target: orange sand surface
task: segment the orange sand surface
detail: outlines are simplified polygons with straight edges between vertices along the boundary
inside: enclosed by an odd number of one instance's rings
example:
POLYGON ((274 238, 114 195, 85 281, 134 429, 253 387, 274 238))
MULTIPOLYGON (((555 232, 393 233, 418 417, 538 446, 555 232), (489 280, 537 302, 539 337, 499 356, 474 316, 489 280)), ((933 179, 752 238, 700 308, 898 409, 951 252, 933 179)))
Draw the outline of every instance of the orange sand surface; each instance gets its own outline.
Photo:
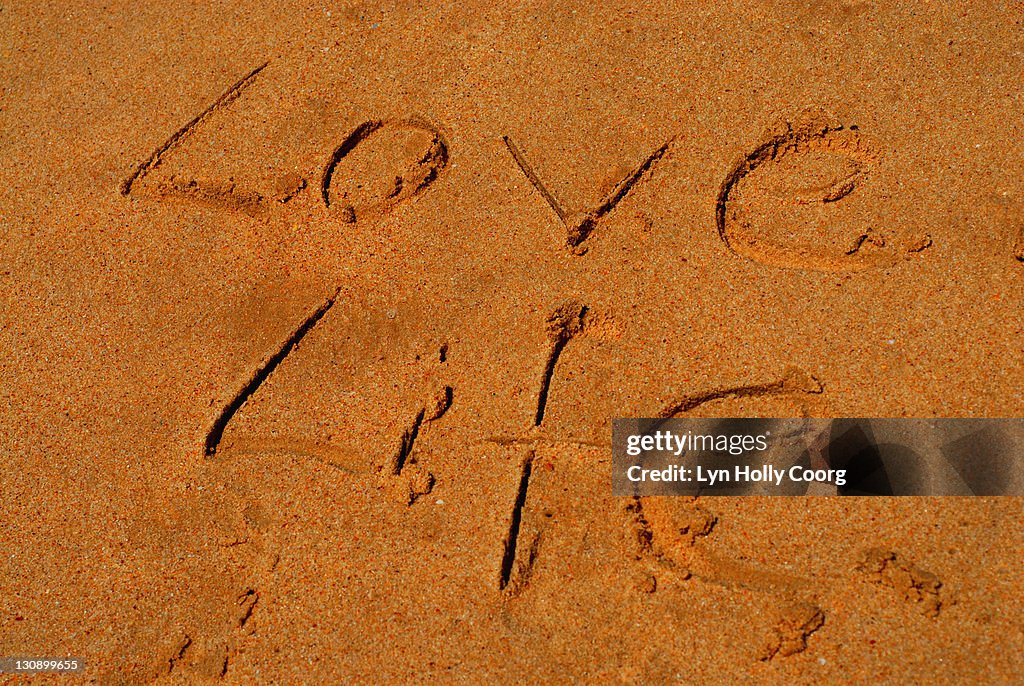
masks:
POLYGON ((610 419, 672 413, 718 416, 1024 416, 1024 175, 1024 7, 1021 3, 920 1, 564 3, 274 3, 0 3, 0 656, 79 656, 88 662, 83 675, 36 677, 37 682, 176 683, 1018 684, 1024 680, 1023 510, 1019 498, 612 498, 610 419))

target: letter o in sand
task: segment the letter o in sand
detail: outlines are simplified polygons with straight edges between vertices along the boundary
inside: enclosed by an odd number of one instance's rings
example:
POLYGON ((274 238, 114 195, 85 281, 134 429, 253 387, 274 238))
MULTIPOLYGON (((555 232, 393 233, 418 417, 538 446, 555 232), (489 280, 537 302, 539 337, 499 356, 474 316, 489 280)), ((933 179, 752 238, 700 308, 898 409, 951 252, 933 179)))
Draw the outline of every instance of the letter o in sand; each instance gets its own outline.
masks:
POLYGON ((439 128, 419 119, 397 121, 369 120, 357 126, 334 151, 324 171, 321 186, 321 194, 325 206, 335 213, 347 224, 366 219, 375 219, 389 212, 397 205, 421 193, 435 181, 448 164, 449 154, 447 143, 439 128))

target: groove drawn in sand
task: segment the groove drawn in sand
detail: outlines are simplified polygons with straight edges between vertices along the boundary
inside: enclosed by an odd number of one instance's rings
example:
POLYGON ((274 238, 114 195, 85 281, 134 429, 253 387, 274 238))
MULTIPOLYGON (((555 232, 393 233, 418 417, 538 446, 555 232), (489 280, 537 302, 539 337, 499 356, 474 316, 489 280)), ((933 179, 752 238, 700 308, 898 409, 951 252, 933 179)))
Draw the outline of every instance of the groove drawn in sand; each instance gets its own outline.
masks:
POLYGON ((172 673, 185 656, 192 644, 192 638, 186 634, 179 643, 177 647, 173 650, 171 655, 168 660, 167 674, 172 673))
POLYGON ((558 360, 567 343, 583 330, 584 320, 588 310, 587 306, 574 302, 568 302, 558 307, 547 319, 546 326, 547 336, 551 343, 551 349, 544 367, 538 398, 537 409, 535 415, 535 427, 542 424, 547 403, 550 387, 558 360))
POLYGON ((394 121, 369 120, 356 127, 333 152, 321 178, 320 190, 325 207, 336 211, 345 223, 380 217, 401 203, 421 193, 433 183, 447 166, 449 159, 449 147, 440 130, 428 122, 414 118, 394 121))
POLYGON ((683 580, 693 579, 732 590, 744 589, 782 598, 794 598, 811 595, 813 588, 810 580, 787 572, 719 555, 708 549, 703 542, 710 537, 719 521, 717 516, 701 505, 698 496, 680 497, 634 497, 626 509, 638 543, 637 560, 651 560, 657 569, 683 580))
MULTIPOLYGON (((826 616, 819 600, 820 596, 851 583, 851 576, 843 573, 827 573, 812 580, 787 571, 717 553, 707 542, 718 523, 718 517, 706 509, 701 498, 694 496, 681 497, 633 497, 626 506, 627 522, 636 543, 635 556, 655 579, 645 587, 657 588, 657 574, 669 575, 679 580, 693 580, 733 590, 753 591, 768 596, 778 609, 776 624, 757 651, 757 660, 768 661, 802 652, 808 647, 808 639, 826 624, 826 616)), ((927 617, 935 618, 949 601, 943 592, 943 583, 933 574, 903 560, 893 551, 872 547, 861 554, 854 568, 866 580, 893 591, 927 617)))
POLYGON ((155 196, 162 200, 184 200, 207 206, 240 212, 252 216, 261 215, 266 209, 266 198, 257 192, 240 187, 233 178, 222 179, 198 178, 184 178, 173 175, 167 179, 154 183, 153 190, 155 196))
POLYGON ((324 207, 333 211, 346 223, 381 217, 397 205, 421 193, 435 181, 448 164, 449 147, 439 128, 417 117, 393 120, 371 119, 360 124, 335 147, 322 170, 284 171, 261 190, 246 187, 231 174, 197 176, 186 173, 173 173, 157 179, 147 178, 216 114, 231 105, 256 81, 269 62, 261 65, 234 84, 208 107, 177 131, 134 170, 120 185, 120 193, 126 197, 137 191, 144 180, 146 193, 160 200, 181 200, 264 218, 276 207, 288 203, 305 191, 313 178, 318 178, 324 207))
MULTIPOLYGON (((435 476, 423 466, 414 450, 415 443, 423 426, 441 418, 453 404, 454 388, 446 385, 436 394, 431 403, 425 405, 419 409, 410 427, 403 432, 395 454, 387 465, 381 471, 382 486, 389 491, 404 505, 413 505, 419 498, 432 492, 436 482, 435 476)), ((441 349, 441 363, 443 364, 447 348, 446 343, 441 349)))
MULTIPOLYGON (((685 557, 672 554, 672 550, 663 545, 662 537, 655 537, 656 527, 666 525, 662 520, 667 516, 659 505, 659 501, 651 501, 651 505, 645 506, 644 499, 634 496, 625 507, 636 544, 635 556, 638 561, 650 557, 661 567, 670 570, 682 580, 691 578, 692 572, 685 557)), ((717 516, 694 504, 695 498, 687 498, 684 504, 688 507, 684 517, 672 517, 667 525, 668 529, 680 537, 673 540, 672 546, 679 545, 686 549, 692 548, 698 539, 706 537, 711 533, 718 520, 717 516)))
POLYGON ((583 254, 587 250, 582 245, 595 229, 599 220, 613 210, 630 192, 634 187, 658 162, 667 152, 673 140, 670 140, 653 152, 615 186, 593 209, 569 213, 547 188, 540 179, 519 148, 509 136, 503 136, 504 143, 519 168, 555 213, 567 230, 567 245, 574 254, 583 254))
MULTIPOLYGON (((350 476, 367 476, 371 473, 363 461, 361 453, 346 447, 327 444, 317 441, 290 436, 281 438, 252 440, 234 437, 230 446, 230 453, 233 457, 244 456, 257 456, 270 452, 276 454, 315 462, 350 476)), ((228 448, 220 447, 222 451, 227 452, 228 448)))
MULTIPOLYGON (((668 499, 633 497, 626 507, 629 525, 632 529, 636 545, 635 558, 639 561, 652 560, 659 571, 671 574, 682 581, 693 578, 729 588, 746 587, 749 582, 747 578, 733 574, 720 575, 701 558, 702 552, 697 546, 699 541, 709 536, 718 522, 718 517, 699 505, 696 497, 675 497, 668 499)), ((772 590, 773 586, 758 582, 757 574, 752 574, 754 590, 772 590)))
POLYGON ((658 413, 657 418, 667 419, 683 415, 707 403, 714 401, 735 398, 763 397, 804 394, 818 395, 824 392, 824 385, 813 376, 798 368, 791 366, 786 369, 780 379, 765 383, 715 389, 684 396, 669 404, 658 413))
MULTIPOLYGON (((756 651, 757 660, 768 660, 791 655, 806 649, 808 637, 824 625, 825 616, 816 599, 821 588, 813 581, 787 571, 721 554, 707 544, 719 522, 718 516, 707 508, 699 495, 658 497, 634 497, 626 507, 628 525, 636 542, 636 558, 654 579, 652 586, 657 589, 657 575, 667 575, 679 581, 692 580, 736 591, 740 590, 762 594, 771 602, 785 608, 776 625, 760 643, 756 651)), ((682 415, 707 416, 707 406, 712 403, 738 401, 767 401, 769 413, 780 400, 794 399, 800 405, 800 399, 817 397, 824 393, 824 385, 818 379, 797 367, 789 366, 778 379, 761 383, 722 387, 688 394, 666 405, 658 416, 664 419, 682 415)), ((738 416, 733 412, 726 412, 726 416, 738 416)), ((790 416, 768 414, 764 416, 790 416)))
MULTIPOLYGON (((682 516, 677 512, 670 515, 668 524, 665 516, 656 516, 653 524, 646 519, 643 499, 636 498, 628 508, 637 543, 637 559, 649 558, 654 560, 659 568, 684 580, 692 577, 733 590, 741 588, 791 598, 809 594, 810 581, 781 571, 763 568, 702 551, 694 553, 698 541, 710 535, 718 518, 698 505, 687 507, 682 516), (655 537, 655 530, 660 526, 671 534, 655 537), (665 546, 669 537, 674 543, 665 546)), ((544 370, 542 387, 538 397, 538 410, 533 430, 522 436, 493 436, 487 442, 508 447, 523 446, 533 452, 538 446, 579 447, 611 447, 607 445, 553 439, 540 433, 549 386, 554 375, 558 357, 566 343, 586 330, 589 311, 586 306, 570 301, 555 309, 547 319, 547 333, 552 345, 544 370)), ((665 407, 659 416, 666 419, 695 410, 708 403, 732 399, 817 396, 825 391, 820 380, 792 365, 786 368, 778 379, 763 383, 720 388, 686 395, 665 407)), ((522 591, 536 561, 540 537, 524 542, 520 532, 530 470, 524 469, 513 510, 509 533, 504 540, 499 588, 512 598, 522 591)), ((776 633, 783 636, 769 652, 787 655, 799 645, 799 637, 782 625, 776 633)), ((645 593, 653 593, 657 586, 657 578, 649 574, 641 574, 641 585, 645 593)), ((819 627, 801 623, 797 629, 805 629, 804 639, 819 627)), ((672 503, 695 502, 696 498, 668 498, 672 503)))
POLYGON ((399 447, 391 462, 390 473, 395 476, 400 476, 407 460, 412 451, 413 445, 423 421, 425 414, 425 409, 420 409, 410 427, 404 431, 401 438, 399 447))
POLYGON ((712 533, 719 518, 703 507, 697 497, 677 497, 647 498, 634 497, 626 507, 627 518, 636 542, 636 560, 652 565, 648 573, 654 580, 643 589, 657 588, 657 574, 668 574, 678 580, 693 580, 735 591, 744 590, 766 595, 783 608, 775 625, 756 652, 757 659, 764 661, 795 654, 806 649, 808 637, 823 626, 825 619, 824 611, 817 605, 815 588, 811 581, 784 571, 718 555, 702 544, 712 533))
POLYGON ((338 287, 333 294, 329 297, 301 323, 273 354, 257 367, 253 374, 228 403, 224 407, 207 433, 204 451, 207 457, 214 456, 227 425, 245 403, 313 328, 321 321, 334 304, 342 288, 338 287))
MULTIPOLYGON (((377 218, 395 206, 425 191, 448 165, 449 146, 438 128, 417 118, 403 120, 370 120, 355 128, 332 153, 319 179, 324 208, 339 212, 345 222, 377 218)), ((211 119, 240 97, 256 80, 269 63, 264 63, 243 77, 205 109, 163 143, 121 183, 121 193, 126 196, 141 191, 144 179, 146 192, 160 199, 182 199, 263 217, 271 201, 285 205, 306 189, 313 174, 286 173, 277 178, 276 187, 265 194, 240 187, 233 178, 203 178, 162 174, 160 179, 149 175, 211 119)), ((203 451, 208 458, 214 456, 231 419, 300 342, 330 310, 340 292, 341 287, 300 324, 273 354, 260 363, 243 385, 225 405, 206 432, 203 451)), ((407 464, 415 464, 411 451, 422 422, 439 417, 452 401, 452 388, 445 386, 439 401, 444 407, 424 408, 404 435, 391 463, 389 473, 400 477, 407 464)), ((410 475, 410 501, 429 491, 433 483, 432 474, 410 475)), ((329 462, 323 450, 303 451, 322 461, 329 462)), ((442 364, 448 349, 440 350, 442 364)))
POLYGON ((486 439, 485 443, 507 447, 525 447, 528 451, 527 456, 523 461, 519 487, 513 507, 509 531, 502 543, 503 551, 499 575, 499 589, 509 597, 517 596, 526 585, 537 558, 540 542, 540 532, 535 532, 527 543, 525 553, 521 533, 521 525, 535 450, 539 446, 605 447, 610 449, 610 444, 589 444, 546 437, 540 432, 558 359, 567 344, 585 329, 589 308, 577 301, 568 301, 555 308, 546 320, 546 334, 551 346, 543 368, 533 425, 525 436, 496 436, 486 439))
POLYGON ((255 81, 257 77, 268 65, 269 61, 257 67, 234 84, 208 107, 177 131, 145 160, 139 164, 133 172, 120 184, 120 193, 125 196, 130 195, 136 183, 140 181, 151 171, 160 165, 166 155, 180 145, 209 119, 215 113, 231 104, 235 100, 255 81))
POLYGON ((734 253, 771 266, 822 271, 853 271, 895 263, 899 256, 922 251, 932 243, 926 235, 908 241, 851 213, 851 209, 872 210, 870 197, 856 206, 859 189, 867 185, 880 156, 876 144, 854 127, 846 128, 824 112, 808 110, 792 122, 783 122, 767 133, 760 144, 733 167, 722 184, 716 204, 716 226, 721 239, 734 253))
MULTIPOLYGON (((349 476, 376 482, 378 488, 392 500, 404 506, 411 506, 421 497, 431 493, 436 483, 435 475, 429 470, 430 448, 421 448, 422 436, 430 425, 445 416, 455 401, 455 390, 451 385, 427 382, 421 401, 409 415, 408 424, 394 440, 392 451, 385 446, 376 446, 369 461, 365 448, 332 441, 333 435, 323 438, 309 432, 282 436, 273 431, 270 437, 244 433, 229 433, 228 428, 245 404, 280 365, 288 355, 327 314, 331 304, 337 299, 339 291, 304 321, 268 363, 262 364, 252 379, 219 416, 207 439, 207 457, 222 453, 235 457, 242 455, 283 455, 319 463, 349 476), (230 440, 221 446, 222 437, 227 434, 230 440)), ((446 342, 435 349, 437 364, 444 368, 449 348, 446 342)), ((385 444, 391 441, 380 435, 385 444)))
MULTIPOLYGON (((509 529, 503 543, 503 550, 498 583, 499 590, 504 591, 508 589, 513 577, 513 572, 516 565, 523 511, 526 504, 527 494, 533 466, 534 453, 531 449, 525 456, 522 462, 519 484, 510 519, 509 529)), ((536 556, 536 547, 531 545, 528 560, 525 564, 530 565, 536 556)), ((524 562, 520 560, 518 564, 523 567, 524 562)))

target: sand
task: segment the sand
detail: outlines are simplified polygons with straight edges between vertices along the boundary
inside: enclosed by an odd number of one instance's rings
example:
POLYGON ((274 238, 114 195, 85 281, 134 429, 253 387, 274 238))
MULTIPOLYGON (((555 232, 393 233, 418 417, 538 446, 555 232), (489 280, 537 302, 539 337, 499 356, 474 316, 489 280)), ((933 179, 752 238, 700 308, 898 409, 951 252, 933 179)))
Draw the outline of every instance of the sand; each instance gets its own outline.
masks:
POLYGON ((609 422, 673 407, 693 416, 979 417, 1024 415, 1020 378, 1024 351, 1024 213, 1021 7, 997 3, 903 2, 727 3, 711 3, 353 4, 0 4, 0 656, 79 656, 88 662, 83 675, 45 678, 68 683, 702 683, 1014 684, 1023 674, 1022 506, 1018 498, 612 498, 609 422), (711 398, 723 387, 786 390, 711 398))

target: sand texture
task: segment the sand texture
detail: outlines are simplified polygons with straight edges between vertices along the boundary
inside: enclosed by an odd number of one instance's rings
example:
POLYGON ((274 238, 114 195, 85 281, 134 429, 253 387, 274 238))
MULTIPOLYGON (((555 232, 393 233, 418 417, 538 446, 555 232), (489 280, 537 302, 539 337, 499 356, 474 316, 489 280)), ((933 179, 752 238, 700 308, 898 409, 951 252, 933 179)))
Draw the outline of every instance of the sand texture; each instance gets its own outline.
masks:
POLYGON ((920 1, 564 3, 273 3, 0 3, 0 655, 78 655, 89 663, 84 676, 36 678, 38 682, 136 684, 238 683, 1017 684, 1024 680, 1024 509, 1019 498, 612 498, 610 419, 647 416, 1008 417, 1024 415, 1024 41, 1021 3, 920 1))

